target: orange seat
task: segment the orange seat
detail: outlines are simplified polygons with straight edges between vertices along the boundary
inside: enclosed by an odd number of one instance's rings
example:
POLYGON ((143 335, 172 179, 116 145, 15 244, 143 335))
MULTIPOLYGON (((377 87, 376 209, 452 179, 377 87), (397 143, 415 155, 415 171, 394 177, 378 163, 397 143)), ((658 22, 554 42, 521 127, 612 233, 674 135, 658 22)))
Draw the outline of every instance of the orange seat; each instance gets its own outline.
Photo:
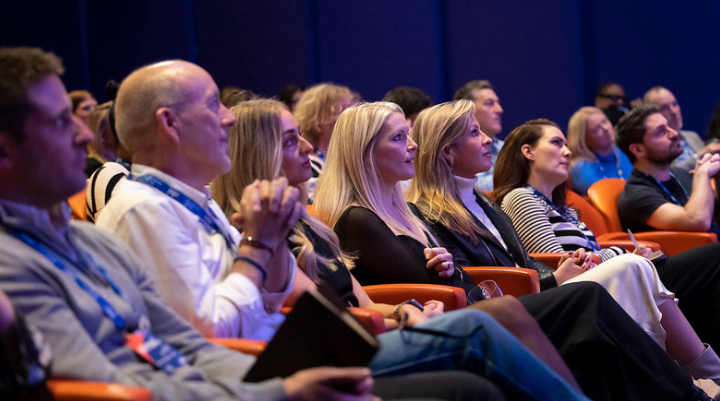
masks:
POLYGON ((511 295, 518 297, 524 295, 538 293, 540 292, 539 277, 536 271, 531 269, 511 267, 498 267, 475 266, 462 268, 472 276, 475 283, 477 284, 485 280, 494 280, 502 291, 504 295, 511 295))
MULTIPOLYGON (((622 230, 617 209, 617 200, 625 185, 625 181, 621 179, 609 178, 596 182, 589 188, 588 193, 591 202, 603 216, 606 223, 607 232, 597 238, 600 241, 629 240, 629 235, 622 230)), ((692 248, 717 242, 717 237, 714 233, 667 231, 651 231, 649 232, 634 233, 637 240, 655 242, 660 244, 662 251, 669 256, 673 256, 692 248)))
POLYGON ((68 380, 57 380, 53 379, 47 381, 47 386, 55 401, 152 401, 152 395, 150 391, 144 388, 127 386, 118 384, 68 380))
POLYGON ((266 341, 237 338, 209 338, 208 341, 214 344, 224 346, 229 349, 251 355, 257 356, 264 350, 267 344, 266 341))
POLYGON ((365 286, 363 287, 373 302, 395 305, 410 299, 415 299, 422 304, 423 303, 430 300, 438 300, 444 303, 445 309, 447 311, 464 308, 466 305, 466 295, 464 290, 457 287, 429 284, 411 283, 413 284, 388 284, 365 286))
POLYGON ((308 215, 312 216, 317 218, 315 207, 315 206, 311 204, 307 204, 309 205, 306 205, 306 210, 308 215))
POLYGON ((529 255, 540 262, 554 269, 557 269, 562 253, 530 253, 529 255))
POLYGON ((80 220, 87 221, 86 197, 86 193, 85 188, 71 197, 67 200, 72 210, 72 218, 76 220, 80 220))
MULTIPOLYGON (((375 336, 386 331, 384 317, 380 311, 356 307, 348 307, 347 309, 363 326, 368 332, 375 336)), ((292 309, 292 306, 290 306, 286 303, 281 309, 281 313, 288 315, 292 309)))

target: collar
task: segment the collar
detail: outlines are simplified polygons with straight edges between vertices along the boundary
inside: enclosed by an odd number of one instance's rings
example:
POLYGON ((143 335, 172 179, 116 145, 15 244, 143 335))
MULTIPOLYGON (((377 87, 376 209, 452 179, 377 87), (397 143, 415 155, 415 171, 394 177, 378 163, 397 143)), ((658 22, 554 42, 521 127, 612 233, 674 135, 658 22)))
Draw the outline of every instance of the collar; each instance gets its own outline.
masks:
POLYGON ((209 206, 209 202, 211 198, 209 191, 205 188, 202 192, 197 190, 180 180, 159 170, 149 166, 135 163, 131 167, 131 174, 137 177, 148 174, 158 178, 167 184, 172 188, 183 194, 206 210, 209 206))
POLYGON ((475 196, 474 187, 477 182, 477 177, 469 178, 470 179, 453 175, 453 177, 456 183, 460 200, 465 206, 470 205, 476 202, 475 196))
POLYGON ((14 228, 31 229, 37 231, 50 238, 61 239, 67 234, 72 210, 66 202, 61 202, 54 207, 47 209, 43 209, 28 205, 0 199, 0 223, 4 226, 14 228))
POLYGON ((597 153, 594 153, 598 161, 603 162, 610 162, 615 163, 618 159, 616 154, 617 150, 616 148, 613 152, 606 156, 603 156, 597 153))

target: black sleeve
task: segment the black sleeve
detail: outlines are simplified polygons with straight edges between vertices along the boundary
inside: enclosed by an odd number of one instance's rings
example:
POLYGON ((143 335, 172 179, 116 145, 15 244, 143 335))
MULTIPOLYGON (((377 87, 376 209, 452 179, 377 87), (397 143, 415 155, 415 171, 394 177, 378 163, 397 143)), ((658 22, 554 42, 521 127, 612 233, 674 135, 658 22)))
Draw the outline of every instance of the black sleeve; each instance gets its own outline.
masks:
POLYGON ((342 249, 356 257, 356 265, 352 272, 362 285, 385 283, 426 283, 431 282, 431 272, 425 268, 426 261, 420 243, 415 247, 411 248, 407 242, 403 241, 374 213, 367 209, 359 207, 352 207, 344 212, 335 226, 335 231, 339 238, 342 249))
POLYGON ((529 256, 528 257, 530 264, 528 267, 533 269, 538 272, 539 278, 540 290, 543 291, 549 289, 554 288, 558 286, 557 282, 553 274, 555 270, 541 262, 529 256))
POLYGON ((618 198, 618 214, 624 229, 629 228, 634 231, 646 231, 646 221, 658 208, 669 201, 657 187, 649 185, 645 182, 637 180, 631 177, 627 182, 623 191, 618 198))

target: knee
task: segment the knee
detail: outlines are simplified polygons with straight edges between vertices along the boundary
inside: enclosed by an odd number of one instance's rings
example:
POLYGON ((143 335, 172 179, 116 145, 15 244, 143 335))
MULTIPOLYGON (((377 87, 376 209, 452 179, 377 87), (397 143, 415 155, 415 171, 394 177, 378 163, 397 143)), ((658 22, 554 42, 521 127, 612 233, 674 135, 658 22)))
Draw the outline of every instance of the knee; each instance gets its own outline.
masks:
POLYGON ((512 296, 504 296, 502 297, 489 299, 477 303, 471 306, 487 313, 494 318, 505 327, 510 330, 517 328, 519 329, 529 324, 535 323, 533 318, 518 299, 512 296))

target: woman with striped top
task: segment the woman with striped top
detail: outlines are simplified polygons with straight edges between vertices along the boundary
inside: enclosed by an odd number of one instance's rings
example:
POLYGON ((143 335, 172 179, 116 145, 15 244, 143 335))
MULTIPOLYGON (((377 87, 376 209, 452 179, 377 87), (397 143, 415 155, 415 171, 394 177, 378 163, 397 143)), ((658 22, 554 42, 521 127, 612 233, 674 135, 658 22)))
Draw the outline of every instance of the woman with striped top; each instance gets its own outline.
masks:
MULTIPOLYGON (((602 261, 597 268, 582 274, 566 282, 581 280, 586 276, 592 276, 606 288, 628 313, 682 365, 695 377, 709 377, 720 383, 720 360, 710 347, 703 344, 678 307, 673 293, 667 290, 661 281, 659 271, 677 264, 674 260, 677 256, 659 263, 657 268, 645 258, 650 251, 641 246, 631 254, 623 255, 626 251, 616 247, 602 249, 591 231, 578 218, 577 212, 564 203, 567 190, 569 161, 572 153, 568 148, 563 134, 555 123, 544 119, 527 121, 510 133, 497 159, 494 178, 494 197, 512 221, 527 251, 532 252, 582 252, 588 258, 597 253, 602 261), (695 364, 715 367, 715 372, 699 374, 694 369, 695 364)), ((706 268, 696 259, 696 265, 706 268)))

